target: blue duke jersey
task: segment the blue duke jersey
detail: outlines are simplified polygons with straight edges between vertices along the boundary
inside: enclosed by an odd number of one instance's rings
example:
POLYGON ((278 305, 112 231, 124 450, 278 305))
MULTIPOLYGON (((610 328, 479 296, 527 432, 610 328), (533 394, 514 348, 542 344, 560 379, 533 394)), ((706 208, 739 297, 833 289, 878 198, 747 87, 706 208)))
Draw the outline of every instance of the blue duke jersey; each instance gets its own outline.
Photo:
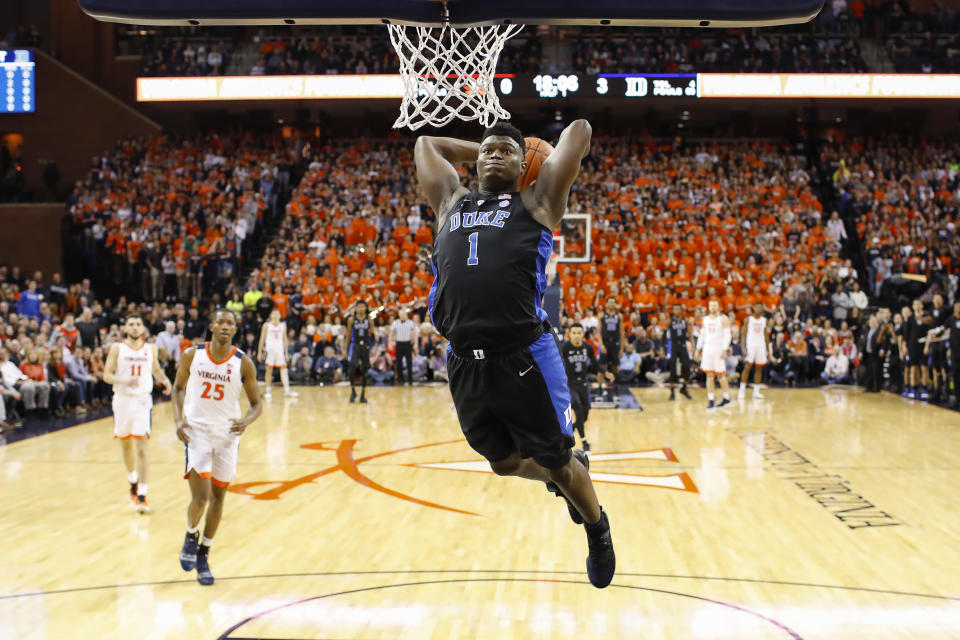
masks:
POLYGON ((600 325, 601 331, 601 338, 604 343, 608 345, 615 345, 619 346, 621 337, 620 332, 620 325, 621 319, 619 313, 604 313, 601 319, 600 325))
POLYGON ((677 355, 682 351, 686 351, 688 338, 687 321, 683 318, 671 317, 669 326, 667 332, 667 353, 669 358, 677 355))
POLYGON ((437 234, 432 261, 435 278, 428 300, 432 324, 458 349, 494 348, 513 343, 534 332, 547 317, 540 303, 546 286, 545 269, 553 248, 553 233, 534 219, 523 203, 519 192, 492 194, 471 191, 455 203, 437 234))
POLYGON ((585 385, 589 374, 598 372, 598 364, 593 346, 585 342, 578 347, 568 341, 563 343, 560 349, 569 384, 585 385))
POLYGON ((370 332, 370 321, 367 317, 359 318, 354 316, 351 329, 350 346, 370 347, 372 339, 370 332))

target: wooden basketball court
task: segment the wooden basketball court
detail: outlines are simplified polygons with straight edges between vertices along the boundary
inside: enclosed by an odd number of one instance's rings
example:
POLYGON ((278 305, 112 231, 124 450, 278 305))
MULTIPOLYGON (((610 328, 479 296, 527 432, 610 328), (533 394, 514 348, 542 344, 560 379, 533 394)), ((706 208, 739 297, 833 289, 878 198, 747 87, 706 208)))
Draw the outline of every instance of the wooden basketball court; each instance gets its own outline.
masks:
POLYGON ((491 475, 462 440, 446 387, 370 389, 370 405, 347 404, 347 388, 301 388, 297 401, 274 400, 242 440, 240 469, 210 556, 217 584, 203 588, 177 565, 189 492, 182 478, 184 449, 174 436, 169 403, 155 407, 149 516, 136 515, 126 499, 127 484, 109 418, 0 448, 3 553, 0 557, 0 637, 12 639, 116 638, 413 639, 487 638, 800 639, 960 639, 960 552, 956 489, 960 484, 960 415, 887 396, 868 396, 852 390, 769 390, 766 401, 747 401, 707 414, 702 390, 693 401, 667 402, 663 389, 636 393, 646 410, 595 410, 591 417, 592 473, 611 520, 619 572, 607 590, 592 589, 585 576, 586 535, 569 521, 564 504, 533 482, 491 475))

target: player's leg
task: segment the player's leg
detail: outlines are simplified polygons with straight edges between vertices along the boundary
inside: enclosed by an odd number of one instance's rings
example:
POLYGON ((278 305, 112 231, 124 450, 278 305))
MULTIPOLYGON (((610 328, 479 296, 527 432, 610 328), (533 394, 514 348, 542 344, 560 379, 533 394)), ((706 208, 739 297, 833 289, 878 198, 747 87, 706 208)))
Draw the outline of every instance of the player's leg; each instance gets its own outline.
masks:
POLYGON ((289 371, 285 356, 283 359, 283 364, 280 368, 280 375, 284 390, 284 397, 297 397, 299 394, 290 388, 289 371))
MULTIPOLYGON (((563 363, 555 337, 546 332, 526 349, 491 362, 482 379, 488 406, 491 412, 508 430, 510 438, 519 450, 519 457, 526 459, 517 465, 513 472, 526 478, 544 474, 565 497, 572 520, 583 522, 586 529, 590 551, 587 561, 587 570, 592 584, 599 588, 607 586, 612 579, 615 568, 615 558, 607 516, 601 507, 588 473, 589 460, 583 451, 571 452, 574 443, 570 395, 563 363)), ((492 466, 497 474, 505 471, 502 459, 492 466)))
MULTIPOLYGON (((356 400, 355 379, 357 373, 357 369, 359 365, 358 352, 358 347, 351 344, 348 350, 348 360, 347 375, 351 390, 349 402, 354 403, 356 400)), ((366 373, 364 370, 361 374, 365 377, 366 373)))
POLYGON ((705 372, 706 380, 706 386, 708 401, 708 409, 714 408, 715 404, 714 399, 714 391, 715 387, 714 380, 714 374, 710 372, 705 372))
MULTIPOLYGON (((578 434, 582 442, 585 442, 585 410, 582 403, 582 395, 580 392, 580 385, 572 384, 568 387, 571 398, 571 406, 574 416, 573 427, 574 431, 578 434)), ((587 450, 586 445, 583 449, 587 450)))
POLYGON ((265 365, 265 387, 264 394, 267 399, 272 398, 272 391, 273 371, 274 367, 269 363, 265 365))
POLYGON ((670 390, 669 400, 671 401, 675 400, 675 388, 676 388, 679 376, 679 359, 677 353, 671 353, 668 362, 668 383, 670 390))
POLYGON ((365 347, 359 348, 359 367, 361 378, 361 389, 359 401, 361 403, 366 403, 365 392, 366 387, 367 373, 371 367, 369 356, 369 349, 365 347))
POLYGON ((149 465, 147 451, 149 441, 147 435, 135 440, 138 482, 137 485, 137 510, 141 513, 149 513, 149 508, 146 498, 148 489, 148 477, 149 465))
POLYGON ((129 485, 129 499, 133 505, 137 506, 137 489, 140 478, 137 473, 135 445, 132 436, 135 417, 130 404, 131 398, 115 393, 111 402, 114 418, 114 437, 119 439, 123 461, 127 474, 127 478, 129 485))
POLYGON ((746 394, 747 383, 751 369, 753 365, 750 359, 746 359, 741 374, 738 394, 738 398, 745 398, 746 394))
POLYGON ((585 452, 590 452, 590 445, 585 436, 585 427, 589 417, 590 408, 591 408, 589 387, 588 385, 584 385, 579 388, 580 402, 582 409, 581 427, 580 431, 581 435, 582 447, 585 452))
POLYGON ((218 437, 214 444, 211 467, 210 488, 209 501, 207 505, 203 532, 197 552, 197 578, 199 583, 206 586, 213 584, 215 580, 209 565, 209 553, 220 523, 227 490, 236 474, 240 436, 225 434, 218 437))
POLYGON ((690 357, 685 346, 682 346, 679 353, 679 359, 680 363, 679 370, 680 381, 681 385, 680 392, 686 399, 690 400, 692 398, 687 388, 687 384, 690 374, 690 357))
POLYGON ((119 440, 121 447, 123 461, 127 472, 127 479, 130 486, 129 497, 132 504, 136 507, 137 501, 137 492, 139 481, 136 464, 136 455, 135 442, 132 437, 127 436, 119 440))
POLYGON ((179 557, 180 565, 184 571, 191 571, 196 568, 200 525, 211 496, 211 481, 213 458, 213 449, 207 431, 191 427, 189 435, 190 441, 185 444, 185 467, 184 478, 188 480, 190 492, 190 501, 187 508, 187 525, 184 541, 179 557))

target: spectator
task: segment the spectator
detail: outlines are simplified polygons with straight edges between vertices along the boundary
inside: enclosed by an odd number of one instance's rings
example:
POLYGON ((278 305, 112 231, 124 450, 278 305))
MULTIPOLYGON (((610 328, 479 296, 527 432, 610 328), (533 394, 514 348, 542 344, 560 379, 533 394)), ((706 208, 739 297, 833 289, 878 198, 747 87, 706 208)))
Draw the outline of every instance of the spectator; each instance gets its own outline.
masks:
POLYGON ((16 401, 22 400, 25 410, 29 413, 33 414, 46 411, 49 405, 49 384, 36 382, 23 373, 17 365, 10 360, 10 352, 5 347, 0 347, 0 380, 6 393, 16 401))
POLYGON ((336 358, 336 352, 333 346, 328 345, 323 348, 322 356, 316 359, 313 370, 316 377, 321 384, 333 384, 339 382, 343 376, 343 365, 340 359, 336 358))
POLYGON ((619 369, 616 375, 617 382, 625 384, 634 384, 638 382, 640 374, 642 362, 642 357, 636 352, 636 348, 633 342, 627 341, 624 347, 624 352, 619 361, 619 369))
POLYGON ((848 382, 849 378, 849 361, 842 351, 836 351, 827 358, 825 368, 821 375, 822 379, 828 384, 844 384, 848 382))

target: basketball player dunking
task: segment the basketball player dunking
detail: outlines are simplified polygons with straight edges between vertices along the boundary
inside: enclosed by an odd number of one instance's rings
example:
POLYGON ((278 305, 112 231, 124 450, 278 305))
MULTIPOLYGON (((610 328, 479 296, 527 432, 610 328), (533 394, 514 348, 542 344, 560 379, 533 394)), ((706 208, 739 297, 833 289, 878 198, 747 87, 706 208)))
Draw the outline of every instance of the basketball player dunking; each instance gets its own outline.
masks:
POLYGON ((162 384, 166 395, 171 394, 171 383, 160 366, 155 346, 145 342, 146 329, 139 313, 133 312, 127 315, 123 330, 126 340, 111 345, 104 368, 103 381, 113 386, 114 437, 120 439, 130 490, 130 499, 139 513, 149 513, 149 507, 146 500, 148 471, 147 444, 151 433, 152 419, 152 392, 155 380, 162 384))
POLYGON ((226 492, 236 473, 239 441, 247 426, 259 416, 262 410, 255 366, 250 358, 231 344, 237 329, 236 318, 232 311, 218 308, 210 325, 212 337, 210 342, 187 349, 182 355, 174 385, 173 408, 177 437, 186 445, 185 479, 189 481, 191 500, 187 512, 187 530, 180 554, 180 564, 184 571, 197 570, 197 581, 203 585, 212 585, 214 580, 208 561, 209 550, 220 521, 226 492), (245 393, 251 406, 243 416, 239 400, 241 390, 245 393), (201 517, 206 516, 202 540, 198 540, 201 517))
POLYGON ((569 192, 590 145, 591 126, 581 119, 564 129, 557 146, 543 164, 533 185, 517 192, 518 179, 525 168, 525 141, 519 130, 503 121, 485 130, 480 144, 455 139, 420 136, 414 153, 419 181, 439 221, 431 264, 436 276, 428 298, 432 323, 448 340, 448 381, 462 430, 470 446, 487 459, 496 475, 517 476, 554 485, 566 499, 572 520, 585 523, 589 549, 586 571, 594 587, 605 588, 615 575, 615 557, 607 515, 601 508, 588 473, 589 460, 583 450, 573 451, 571 404, 562 358, 554 335, 546 326, 541 301, 546 285, 545 269, 553 247, 552 231, 564 216, 569 192), (455 163, 476 161, 480 190, 471 192, 460 184, 455 163))
POLYGON ((738 394, 738 398, 745 398, 751 367, 753 367, 754 379, 753 398, 760 399, 764 397, 760 390, 762 378, 762 369, 767 363, 767 320, 763 313, 764 309, 762 303, 755 303, 753 307, 753 315, 748 317, 745 322, 742 333, 746 336, 746 355, 738 394))
POLYGON ((713 409, 715 405, 714 398, 715 378, 719 378, 720 383, 723 394, 723 399, 716 407, 722 407, 730 403, 729 386, 726 375, 725 353, 731 342, 731 334, 729 320, 726 316, 720 313, 719 301, 711 299, 708 305, 709 314, 703 318, 701 331, 697 343, 697 351, 701 369, 706 374, 706 384, 708 399, 708 409, 713 409))
POLYGON ((279 369, 285 397, 298 397, 298 393, 290 389, 287 365, 287 358, 288 348, 286 323, 281 321, 281 315, 279 310, 275 308, 271 311, 267 322, 263 323, 258 348, 258 359, 265 364, 265 399, 269 401, 272 397, 272 382, 274 369, 279 369))
POLYGON ((350 403, 354 403, 357 398, 354 384, 356 376, 359 375, 361 383, 360 403, 367 403, 365 396, 366 379, 367 373, 370 368, 370 347, 372 343, 371 324, 368 314, 367 302, 361 299, 355 303, 355 312, 348 320, 346 330, 349 341, 349 355, 348 376, 351 388, 350 403))

